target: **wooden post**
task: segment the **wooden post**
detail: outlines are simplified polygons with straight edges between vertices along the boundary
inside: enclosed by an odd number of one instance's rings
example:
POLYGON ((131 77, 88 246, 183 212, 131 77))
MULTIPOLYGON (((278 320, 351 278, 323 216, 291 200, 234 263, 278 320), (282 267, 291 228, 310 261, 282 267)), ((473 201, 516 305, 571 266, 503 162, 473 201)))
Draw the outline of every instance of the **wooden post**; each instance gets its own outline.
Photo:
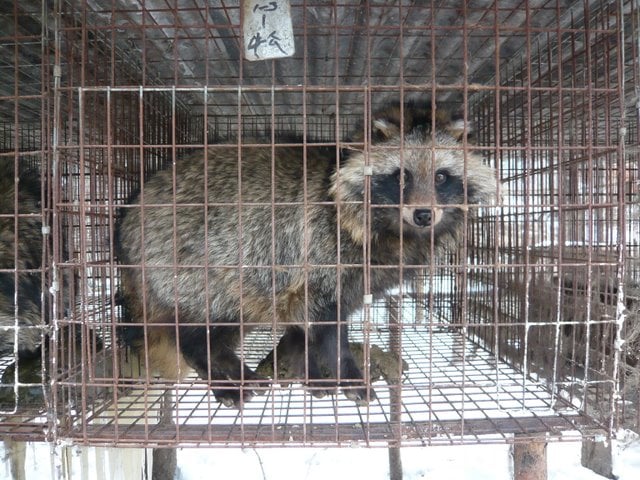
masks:
POLYGON ((25 464, 26 452, 26 442, 12 440, 14 439, 8 436, 4 440, 4 445, 6 458, 8 458, 10 462, 11 480, 25 480, 26 478, 25 464))
MULTIPOLYGON (((177 450, 174 448, 154 448, 152 458, 152 480, 172 480, 175 476, 177 465, 177 450)), ((161 416, 159 424, 164 425, 174 425, 172 414, 172 410, 173 404, 171 392, 167 389, 163 395, 161 411, 161 416)))
POLYGON ((401 453, 400 447, 389 447, 388 450, 389 458, 390 476, 390 480, 402 480, 403 476, 402 468, 401 453))
POLYGON ((518 435, 516 435, 515 442, 512 447, 514 480, 547 480, 547 444, 543 436, 538 441, 530 439, 526 441, 518 441, 518 435))
POLYGON ((613 474, 613 466, 611 445, 611 441, 607 439, 606 435, 603 431, 602 434, 594 438, 590 437, 582 439, 581 460, 582 466, 591 470, 597 474, 610 479, 615 478, 613 474))
POLYGON ((177 450, 174 448, 154 448, 152 457, 153 461, 152 470, 152 480, 174 480, 177 466, 177 450))
MULTIPOLYGON (((391 429, 393 433, 393 439, 388 449, 390 473, 390 480, 402 480, 403 475, 402 470, 401 454, 402 424, 402 405, 401 401, 402 385, 402 372, 398 372, 397 378, 393 381, 389 377, 390 403, 390 413, 391 429)), ((387 300, 388 323, 390 330, 390 352, 395 358, 399 359, 398 365, 402 368, 401 353, 401 324, 399 303, 401 299, 395 295, 390 295, 387 300)))

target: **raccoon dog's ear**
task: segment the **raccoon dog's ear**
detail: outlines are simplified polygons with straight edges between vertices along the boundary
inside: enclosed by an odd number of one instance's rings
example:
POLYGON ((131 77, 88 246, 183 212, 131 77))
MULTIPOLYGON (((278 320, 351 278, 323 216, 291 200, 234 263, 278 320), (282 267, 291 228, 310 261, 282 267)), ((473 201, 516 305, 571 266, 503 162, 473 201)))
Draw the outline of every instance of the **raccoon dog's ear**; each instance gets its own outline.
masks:
POLYGON ((474 127, 473 123, 469 121, 465 122, 464 118, 461 116, 457 116, 450 119, 447 124, 443 126, 443 129, 450 135, 458 141, 462 141, 464 135, 466 134, 468 138, 473 137, 474 131, 474 127))
POLYGON ((424 111, 419 111, 412 106, 412 102, 406 103, 403 109, 398 101, 387 105, 382 109, 376 112, 373 116, 371 137, 374 142, 383 142, 400 136, 402 132, 406 135, 418 128, 422 128, 424 111))
POLYGON ((463 113, 452 113, 449 109, 445 108, 434 109, 430 100, 410 100, 405 107, 405 124, 410 129, 420 129, 426 132, 431 132, 435 123, 436 130, 442 131, 447 133, 459 142, 465 134, 469 137, 473 134, 474 128, 470 121, 465 122, 463 113))
POLYGON ((372 127, 372 138, 377 141, 384 141, 396 137, 400 136, 400 125, 394 123, 390 121, 386 118, 377 118, 379 119, 374 119, 372 127))
POLYGON ((462 140, 463 135, 471 136, 473 128, 469 121, 465 122, 463 116, 459 114, 452 116, 449 110, 444 108, 434 110, 431 100, 411 99, 405 103, 403 107, 397 102, 391 103, 376 113, 372 122, 371 138, 375 142, 382 142, 399 137, 402 131, 405 135, 415 131, 430 132, 434 129, 447 133, 458 141, 462 140))

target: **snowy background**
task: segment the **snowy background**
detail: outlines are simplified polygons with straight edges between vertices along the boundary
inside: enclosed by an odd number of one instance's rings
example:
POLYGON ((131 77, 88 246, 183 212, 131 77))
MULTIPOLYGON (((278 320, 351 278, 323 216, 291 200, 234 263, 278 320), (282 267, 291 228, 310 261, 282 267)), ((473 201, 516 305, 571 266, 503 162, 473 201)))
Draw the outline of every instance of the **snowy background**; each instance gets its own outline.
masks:
MULTIPOLYGON (((385 480, 389 477, 387 450, 383 449, 342 448, 338 449, 319 449, 295 450, 287 449, 265 450, 202 450, 198 449, 182 450, 178 453, 178 480, 201 479, 204 472, 225 472, 233 476, 224 478, 240 478, 244 480, 268 480, 291 479, 309 480, 346 479, 385 480)), ((443 446, 423 448, 407 448, 402 451, 404 480, 435 479, 507 480, 511 478, 511 464, 508 445, 470 445, 453 447, 443 446)), ((595 480, 604 478, 580 466, 580 442, 550 443, 548 449, 549 480, 595 480)), ((621 480, 640 480, 640 441, 616 442, 614 446, 614 471, 621 480)))
MULTIPOLYGON (((227 448, 189 448, 179 450, 176 480, 199 480, 203 478, 233 478, 245 480, 332 480, 351 479, 384 480, 389 478, 387 450, 380 448, 306 448, 247 449, 227 448)), ((423 448, 405 448, 402 453, 404 480, 432 479, 463 480, 507 480, 511 478, 511 464, 508 445, 470 445, 466 446, 442 446, 423 448)), ((151 456, 151 452, 137 449, 84 449, 84 455, 91 450, 89 468, 80 466, 83 450, 79 447, 70 447, 71 470, 75 473, 69 478, 128 480, 132 477, 119 469, 124 463, 103 461, 106 456, 128 452, 140 459, 151 456)), ((548 450, 549 480, 595 480, 604 478, 580 466, 580 443, 576 442, 549 443, 548 450)), ((640 480, 640 439, 637 434, 621 430, 613 444, 614 472, 620 480, 640 480)), ((51 448, 45 444, 29 444, 26 451, 27 479, 53 479, 56 462, 52 461, 51 448)), ((0 468, 0 479, 12 479, 4 448, 0 446, 0 454, 5 461, 0 468)), ((145 477, 143 466, 139 478, 152 478, 150 473, 145 477)))

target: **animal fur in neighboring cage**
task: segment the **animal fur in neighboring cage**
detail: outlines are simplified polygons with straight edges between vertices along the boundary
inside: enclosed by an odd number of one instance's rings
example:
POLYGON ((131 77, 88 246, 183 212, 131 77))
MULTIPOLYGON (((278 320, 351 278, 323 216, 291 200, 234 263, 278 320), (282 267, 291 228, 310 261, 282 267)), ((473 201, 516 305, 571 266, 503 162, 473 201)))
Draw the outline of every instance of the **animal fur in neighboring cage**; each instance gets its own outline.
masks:
POLYGON ((15 350, 20 357, 32 357, 38 354, 43 338, 42 280, 43 234, 42 230, 40 174, 35 167, 16 172, 12 157, 0 157, 0 356, 11 355, 15 350))
MULTIPOLYGON (((540 270, 531 275, 526 284, 520 279, 502 276, 497 285, 503 297, 514 301, 517 307, 514 317, 519 323, 514 327, 518 338, 504 337, 499 350, 517 362, 526 362, 528 372, 536 374, 548 380, 562 380, 567 378, 584 377, 586 367, 593 372, 607 370, 612 374, 614 347, 616 333, 612 320, 616 317, 617 301, 617 279, 600 270, 592 271, 590 283, 585 268, 565 264, 561 276, 540 270)), ((573 251, 574 259, 580 254, 573 251)), ((567 259, 570 252, 565 252, 567 259)))
POLYGON ((273 322, 304 339, 307 350, 307 382, 316 397, 334 393, 337 384, 347 397, 361 404, 375 397, 351 351, 347 331, 347 318, 361 307, 366 293, 378 298, 410 277, 433 257, 435 250, 455 245, 466 220, 477 212, 470 205, 490 202, 496 193, 495 172, 474 154, 463 150, 460 138, 469 127, 438 112, 434 130, 430 104, 411 101, 403 106, 395 105, 374 114, 371 126, 372 146, 353 145, 338 156, 336 147, 306 145, 284 146, 257 145, 234 148, 212 146, 206 153, 202 151, 177 161, 175 166, 152 177, 122 213, 117 242, 126 315, 131 325, 146 321, 146 329, 138 328, 137 346, 145 348, 149 359, 171 379, 193 367, 203 379, 211 380, 215 398, 227 405, 240 406, 269 383, 244 364, 235 352, 245 333, 253 327, 273 322), (370 292, 364 291, 365 264, 370 263, 370 292))

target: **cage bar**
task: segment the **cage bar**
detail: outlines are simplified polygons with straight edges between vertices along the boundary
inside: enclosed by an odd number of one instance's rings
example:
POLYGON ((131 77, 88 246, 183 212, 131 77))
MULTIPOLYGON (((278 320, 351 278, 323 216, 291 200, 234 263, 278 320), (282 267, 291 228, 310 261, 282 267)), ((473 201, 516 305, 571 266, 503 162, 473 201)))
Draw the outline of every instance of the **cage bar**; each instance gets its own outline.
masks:
MULTIPOLYGON (((639 83, 637 5, 632 1, 450 2, 365 2, 305 0, 291 2, 296 50, 292 58, 257 62, 243 61, 240 2, 66 1, 4 0, 0 7, 0 162, 9 162, 14 176, 31 167, 40 183, 39 211, 26 217, 39 219, 45 232, 37 266, 25 269, 0 263, 0 306, 13 323, 0 327, 15 334, 36 328, 44 345, 30 364, 12 347, 0 360, 0 434, 16 440, 48 440, 100 446, 403 446, 527 442, 543 436, 548 442, 613 433, 619 426, 640 429, 639 392, 640 201, 637 91, 639 83), (210 163, 222 149, 236 149, 242 170, 252 168, 249 149, 301 144, 305 150, 322 147, 336 154, 349 150, 371 151, 371 116, 385 104, 425 97, 471 123, 459 148, 468 160, 474 151, 497 172, 497 201, 485 207, 467 206, 461 244, 443 256, 433 251, 428 264, 399 266, 418 271, 416 277, 368 303, 349 319, 349 341, 363 351, 365 378, 378 368, 384 372, 372 381, 378 398, 359 406, 340 395, 315 398, 307 376, 246 386, 262 392, 237 411, 218 403, 207 380, 192 374, 180 380, 159 376, 146 366, 148 353, 137 353, 123 341, 122 273, 148 266, 124 264, 115 256, 118 225, 131 200, 158 171, 176 173, 189 155, 200 154, 210 163), (40 277, 43 302, 36 326, 22 323, 20 274, 40 277)), ((243 323, 240 357, 253 369, 277 346, 284 327, 272 313, 269 321, 253 331, 243 323)), ((0 202, 1 247, 15 257, 22 235, 16 194, 11 192, 10 209, 0 202)), ((268 201, 254 208, 306 208, 317 200, 307 197, 287 206, 268 201)), ((202 203, 166 207, 207 209, 218 205, 202 203)), ((364 262, 366 289, 375 265, 364 262)), ((243 265, 276 272, 276 261, 269 265, 243 265)), ((142 319, 148 346, 150 318, 142 319)), ((347 268, 338 256, 331 269, 347 268)), ((188 268, 213 269, 206 261, 188 268)), ((165 325, 177 329, 174 317, 165 325)))

